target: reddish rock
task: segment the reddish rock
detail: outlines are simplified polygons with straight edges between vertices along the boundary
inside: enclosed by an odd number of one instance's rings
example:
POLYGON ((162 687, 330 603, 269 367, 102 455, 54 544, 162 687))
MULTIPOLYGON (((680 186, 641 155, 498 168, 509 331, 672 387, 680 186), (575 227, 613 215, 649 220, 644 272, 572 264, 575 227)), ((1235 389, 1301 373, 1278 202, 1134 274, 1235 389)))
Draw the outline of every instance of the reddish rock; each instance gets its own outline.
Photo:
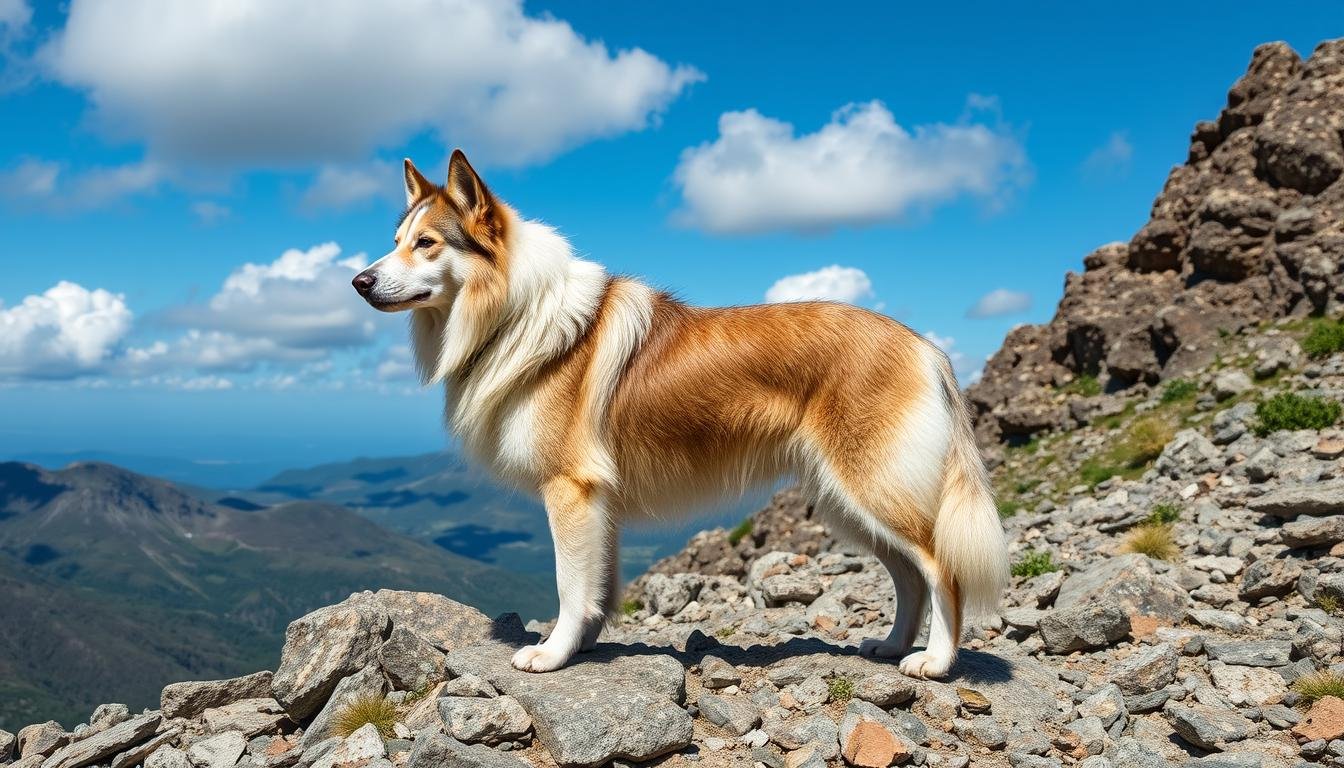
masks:
POLYGON ((1304 719, 1293 728, 1294 733, 1306 740, 1321 740, 1330 741, 1344 737, 1344 700, 1334 696, 1326 696, 1315 702, 1304 719))

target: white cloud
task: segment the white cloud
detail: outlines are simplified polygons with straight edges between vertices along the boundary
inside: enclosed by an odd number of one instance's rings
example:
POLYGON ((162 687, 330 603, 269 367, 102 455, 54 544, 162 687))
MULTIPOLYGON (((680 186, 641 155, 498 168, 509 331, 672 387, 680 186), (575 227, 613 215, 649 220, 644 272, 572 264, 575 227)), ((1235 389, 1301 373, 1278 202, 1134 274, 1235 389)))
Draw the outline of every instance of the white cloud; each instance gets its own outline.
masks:
POLYGON ((231 209, 221 204, 208 200, 202 200, 191 203, 190 210, 204 226, 212 226, 228 218, 232 213, 231 209))
POLYGON ((405 2, 220 0, 184 3, 167 0, 72 0, 65 25, 39 53, 39 60, 55 80, 88 91, 95 125, 114 138, 144 141, 150 157, 170 162, 259 167, 289 167, 350 160, 428 130, 446 144, 464 145, 474 158, 503 165, 540 161, 583 142, 645 128, 690 84, 704 77, 692 67, 671 65, 638 48, 612 52, 601 42, 587 40, 560 18, 526 15, 521 0, 409 0, 405 2))
POLYGON ((132 195, 154 191, 168 178, 165 168, 157 163, 146 161, 86 169, 76 174, 69 174, 60 163, 32 158, 26 158, 7 171, 0 172, 0 197, 22 207, 66 210, 70 211, 102 206, 132 195))
POLYGON ((16 89, 26 84, 32 77, 32 67, 26 59, 18 55, 17 49, 22 41, 29 37, 31 31, 32 9, 27 0, 0 0, 0 94, 16 89))
POLYGON ((75 283, 62 281, 41 294, 27 296, 17 305, 7 308, 0 304, 0 377, 20 379, 69 378, 101 371, 116 351, 118 345, 131 328, 132 314, 122 295, 101 289, 89 290, 75 283))
POLYGON ((376 376, 380 381, 401 382, 418 381, 409 347, 404 345, 395 345, 385 350, 376 370, 376 376))
POLYGON ((205 303, 179 307, 166 313, 165 318, 173 324, 194 329, 214 331, 236 338, 268 343, 268 348, 253 347, 253 353, 268 358, 294 359, 293 353, 363 345, 372 340, 376 329, 374 315, 349 285, 351 277, 368 263, 363 253, 341 259, 341 247, 335 243, 325 243, 305 250, 289 249, 274 261, 266 264, 246 263, 226 278, 220 290, 205 303))
POLYGON ((311 184, 304 192, 301 199, 301 207, 312 210, 324 208, 343 209, 380 197, 398 201, 404 193, 400 163, 374 161, 364 164, 337 166, 328 165, 321 168, 311 184))
MULTIPOLYGON (((936 124, 904 129, 881 102, 847 105, 834 113, 830 122, 814 133, 797 136, 792 125, 751 110, 722 114, 716 140, 684 151, 674 174, 685 204, 676 217, 684 223, 715 233, 751 233, 778 230, 812 231, 898 219, 914 208, 931 206, 966 194, 995 201, 1023 182, 1029 170, 1025 154, 1017 139, 1005 130, 976 123, 936 124)), ((975 102, 983 108, 985 96, 975 102)))
POLYGON ((253 370, 265 363, 289 363, 316 360, 327 354, 322 349, 298 349, 285 346, 272 339, 241 336, 226 332, 191 329, 171 341, 158 340, 147 346, 128 348, 122 360, 123 368, 128 372, 139 374, 155 371, 190 369, 210 371, 244 372, 253 370))
POLYGON ((1002 288, 998 288, 982 296, 967 312, 967 317, 974 318, 988 318, 1020 313, 1030 308, 1031 302, 1031 294, 1002 288))
POLYGON ((1120 175, 1126 172, 1129 168, 1133 152, 1133 148, 1125 132, 1119 131, 1111 134, 1105 144, 1093 150, 1084 161, 1083 169, 1086 173, 1097 176, 1120 175))
POLYGON ((776 281, 765 293, 766 302, 783 302, 817 300, 828 300, 855 303, 873 296, 871 281, 863 271, 857 268, 831 265, 812 272, 787 276, 776 281))

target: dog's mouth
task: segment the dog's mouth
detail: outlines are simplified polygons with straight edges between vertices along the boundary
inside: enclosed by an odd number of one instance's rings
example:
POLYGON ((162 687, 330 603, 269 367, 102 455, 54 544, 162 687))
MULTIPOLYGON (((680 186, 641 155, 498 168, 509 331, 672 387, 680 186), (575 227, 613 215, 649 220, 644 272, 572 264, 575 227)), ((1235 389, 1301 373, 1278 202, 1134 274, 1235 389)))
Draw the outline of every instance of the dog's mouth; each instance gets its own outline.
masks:
POLYGON ((432 297, 432 291, 426 290, 407 299, 391 300, 384 300, 372 296, 367 298, 368 303, 376 309, 383 311, 395 311, 410 308, 423 303, 432 297))

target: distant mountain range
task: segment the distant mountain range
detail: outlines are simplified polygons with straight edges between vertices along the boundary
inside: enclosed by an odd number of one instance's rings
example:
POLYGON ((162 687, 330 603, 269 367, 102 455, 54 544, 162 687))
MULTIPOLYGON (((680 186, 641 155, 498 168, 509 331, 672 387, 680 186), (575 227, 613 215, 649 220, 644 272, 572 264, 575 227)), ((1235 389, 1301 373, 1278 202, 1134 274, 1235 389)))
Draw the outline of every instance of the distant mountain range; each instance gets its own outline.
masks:
POLYGON ((95 703, 116 700, 137 708, 155 703, 162 685, 173 680, 219 678, 272 667, 284 628, 294 617, 363 589, 400 588, 440 592, 475 605, 491 615, 510 609, 526 617, 554 616, 554 593, 547 578, 505 570, 387 529, 341 505, 314 501, 283 501, 265 506, 240 499, 218 503, 169 483, 106 464, 82 462, 54 472, 23 463, 0 463, 0 630, 0 729, 54 717, 69 726, 84 720, 95 703))
MULTIPOLYGON (((521 572, 552 576, 554 561, 545 512, 539 501, 527 494, 492 482, 484 472, 453 453, 429 453, 414 456, 358 459, 281 472, 249 490, 218 493, 196 489, 206 499, 225 506, 258 506, 300 500, 340 504, 390 529, 429 542, 459 555, 521 572)), ((715 525, 735 525, 765 504, 769 497, 768 489, 748 495, 705 517, 676 516, 670 511, 667 523, 629 528, 623 536, 622 567, 626 579, 643 573, 655 560, 679 550, 694 532, 715 525)))

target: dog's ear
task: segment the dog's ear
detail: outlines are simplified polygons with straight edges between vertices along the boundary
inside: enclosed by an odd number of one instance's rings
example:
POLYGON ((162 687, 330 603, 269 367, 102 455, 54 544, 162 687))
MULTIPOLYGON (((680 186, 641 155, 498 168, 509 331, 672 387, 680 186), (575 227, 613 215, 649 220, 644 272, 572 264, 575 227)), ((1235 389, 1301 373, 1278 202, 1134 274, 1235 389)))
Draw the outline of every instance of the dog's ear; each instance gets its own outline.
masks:
POLYGON ((432 185, 416 168, 410 159, 406 158, 404 162, 404 177, 407 205, 409 206, 428 192, 432 185))
POLYGON ((493 197, 484 183, 472 167, 461 149, 455 149, 450 159, 447 182, 445 188, 453 202, 465 213, 486 213, 493 205, 493 197))

